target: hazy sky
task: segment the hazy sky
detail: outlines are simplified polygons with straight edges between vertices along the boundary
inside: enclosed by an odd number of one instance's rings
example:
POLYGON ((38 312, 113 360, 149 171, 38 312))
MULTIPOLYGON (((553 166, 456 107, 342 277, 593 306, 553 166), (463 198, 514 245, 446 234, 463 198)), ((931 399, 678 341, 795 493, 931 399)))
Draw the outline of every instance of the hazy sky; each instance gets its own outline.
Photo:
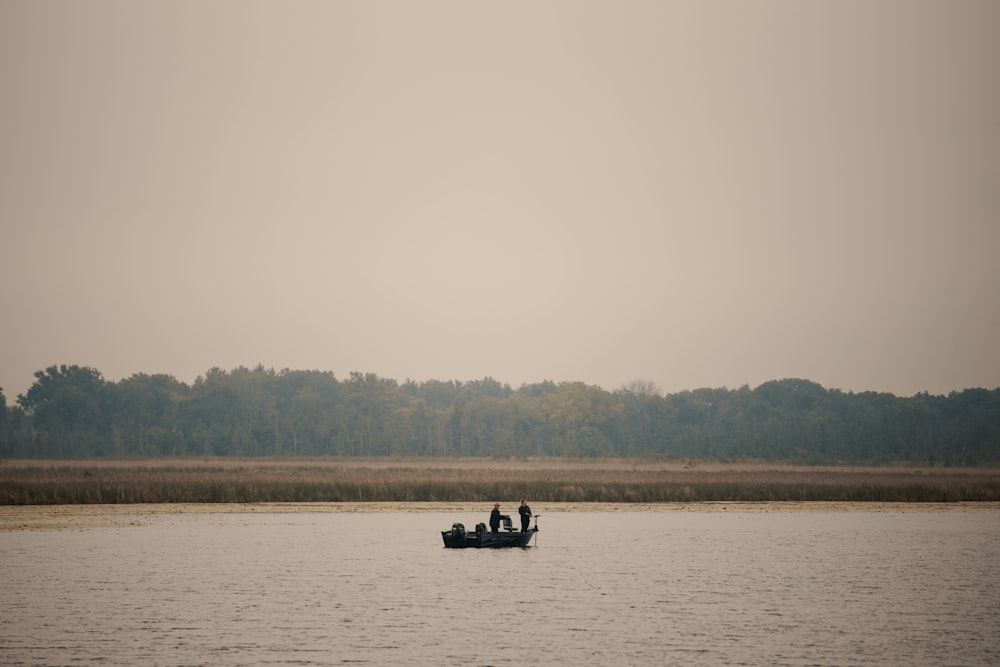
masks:
POLYGON ((440 1, 0 1, 0 383, 10 403, 31 385, 34 371, 59 363, 93 366, 113 381, 138 373, 167 373, 188 384, 211 367, 247 366, 372 372, 399 380, 583 381, 613 390, 634 379, 653 381, 665 392, 801 377, 847 391, 886 391, 900 395, 1000 386, 1000 2, 951 0, 510 2, 440 1))

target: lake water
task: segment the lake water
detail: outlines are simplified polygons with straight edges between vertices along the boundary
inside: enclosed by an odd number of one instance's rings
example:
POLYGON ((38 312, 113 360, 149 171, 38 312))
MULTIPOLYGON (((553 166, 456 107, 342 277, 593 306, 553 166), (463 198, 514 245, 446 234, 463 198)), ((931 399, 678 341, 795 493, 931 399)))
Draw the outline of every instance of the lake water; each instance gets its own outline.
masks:
POLYGON ((994 510, 871 512, 542 512, 537 545, 525 550, 444 550, 439 533, 458 520, 471 527, 486 514, 397 513, 204 514, 152 516, 137 526, 0 533, 0 664, 9 665, 829 665, 1000 665, 1000 514, 994 510))

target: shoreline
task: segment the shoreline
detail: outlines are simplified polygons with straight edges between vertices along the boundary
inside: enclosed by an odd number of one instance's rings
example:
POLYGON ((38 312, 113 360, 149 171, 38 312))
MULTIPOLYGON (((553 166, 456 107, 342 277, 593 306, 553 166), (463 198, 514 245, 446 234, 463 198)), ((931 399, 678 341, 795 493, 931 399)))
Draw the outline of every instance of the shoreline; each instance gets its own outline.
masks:
MULTIPOLYGON (((430 513, 487 513, 491 503, 407 502, 312 502, 294 503, 277 502, 273 503, 172 503, 138 504, 38 505, 0 505, 0 533, 24 531, 51 531, 149 525, 155 518, 173 515, 329 513, 377 513, 381 512, 430 513)), ((706 501, 667 503, 537 503, 537 514, 573 512, 728 512, 761 513, 784 512, 897 512, 1000 511, 1000 502, 958 502, 954 503, 807 501, 731 502, 706 501)))

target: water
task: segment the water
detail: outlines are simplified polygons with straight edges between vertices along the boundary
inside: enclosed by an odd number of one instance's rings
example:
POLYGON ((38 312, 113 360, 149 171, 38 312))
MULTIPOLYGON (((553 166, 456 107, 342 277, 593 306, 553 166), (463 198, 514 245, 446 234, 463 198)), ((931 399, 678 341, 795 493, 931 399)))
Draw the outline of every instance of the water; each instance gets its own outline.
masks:
POLYGON ((475 514, 398 513, 210 514, 152 516, 140 526, 0 533, 0 664, 9 665, 582 665, 1000 665, 1000 524, 996 510, 952 510, 940 512, 546 512, 536 546, 526 550, 444 550, 438 533, 459 520, 469 526, 486 519, 475 514))

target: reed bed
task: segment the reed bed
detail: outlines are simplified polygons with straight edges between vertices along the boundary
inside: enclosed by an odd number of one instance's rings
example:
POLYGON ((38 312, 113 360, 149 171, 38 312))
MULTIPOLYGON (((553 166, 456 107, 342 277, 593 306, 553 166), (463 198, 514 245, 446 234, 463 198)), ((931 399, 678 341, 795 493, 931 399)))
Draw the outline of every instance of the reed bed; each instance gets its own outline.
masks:
POLYGON ((697 466, 638 464, 617 460, 602 462, 423 460, 399 461, 345 460, 253 460, 237 461, 176 460, 165 463, 76 461, 44 463, 21 461, 0 463, 0 505, 23 505, 171 503, 430 502, 513 502, 523 497, 535 502, 652 503, 822 501, 865 502, 1000 502, 1000 469, 811 468, 754 464, 697 466))

